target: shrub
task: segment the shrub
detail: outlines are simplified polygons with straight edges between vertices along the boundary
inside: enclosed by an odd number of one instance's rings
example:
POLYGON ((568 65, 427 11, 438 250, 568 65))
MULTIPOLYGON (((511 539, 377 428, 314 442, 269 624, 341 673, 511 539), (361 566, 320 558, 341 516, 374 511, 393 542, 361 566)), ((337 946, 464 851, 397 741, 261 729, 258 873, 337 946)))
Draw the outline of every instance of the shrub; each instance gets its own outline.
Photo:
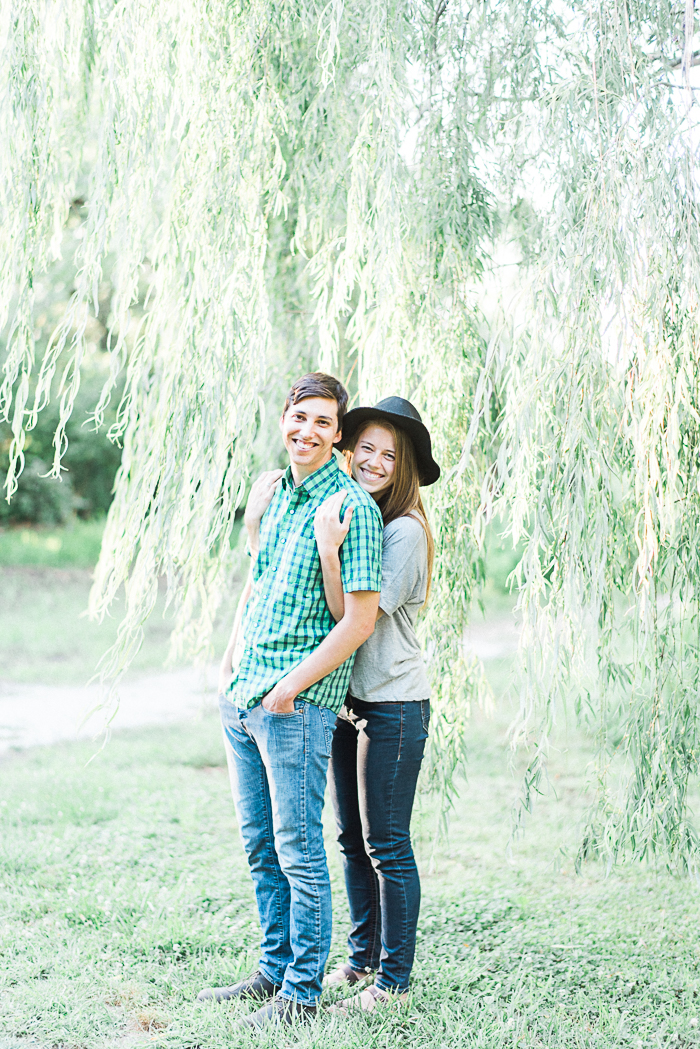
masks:
MULTIPOLYGON (((36 428, 28 432, 25 446, 26 466, 18 481, 18 489, 9 504, 3 499, 0 503, 0 523, 51 525, 63 523, 76 513, 83 518, 106 514, 111 503, 114 478, 121 459, 121 448, 108 440, 106 433, 114 418, 114 405, 119 402, 120 390, 116 392, 102 428, 96 432, 90 423, 84 424, 98 399, 104 376, 100 367, 93 367, 84 373, 74 412, 67 426, 68 447, 61 464, 65 467, 61 480, 44 477, 53 459, 53 438, 58 419, 58 410, 54 402, 39 415, 36 428)), ((8 424, 0 424, 0 470, 4 475, 8 468, 11 433, 8 424)))
POLYGON ((46 477, 48 468, 44 461, 36 457, 29 461, 19 479, 18 489, 9 505, 5 499, 0 504, 0 520, 4 523, 9 521, 28 522, 43 525, 55 525, 65 523, 76 509, 77 500, 69 480, 46 477))

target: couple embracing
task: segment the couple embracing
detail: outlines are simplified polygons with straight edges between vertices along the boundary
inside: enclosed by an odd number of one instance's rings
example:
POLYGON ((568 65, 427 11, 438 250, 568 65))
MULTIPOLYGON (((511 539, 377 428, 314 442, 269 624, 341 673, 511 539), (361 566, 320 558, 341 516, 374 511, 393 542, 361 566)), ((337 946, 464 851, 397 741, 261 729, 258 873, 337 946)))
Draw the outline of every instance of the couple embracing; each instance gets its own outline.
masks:
POLYGON ((411 403, 397 396, 346 413, 348 394, 338 379, 314 372, 295 382, 284 405, 280 427, 291 465, 264 474, 253 484, 244 516, 252 565, 221 668, 220 706, 232 791, 241 835, 251 871, 263 934, 258 971, 235 985, 201 991, 198 1000, 249 999, 257 1008, 240 1022, 252 1028, 306 1021, 316 1015, 322 984, 349 988, 339 1009, 371 1009, 381 1002, 405 1000, 413 960, 421 888, 410 840, 410 818, 429 722, 429 687, 413 624, 429 590, 433 543, 418 487, 436 482, 441 471, 432 458, 430 436, 411 403), (332 927, 331 894, 321 819, 327 777, 335 813, 350 909, 349 960, 324 978, 332 927), (345 450, 348 471, 340 467, 333 448, 345 450))

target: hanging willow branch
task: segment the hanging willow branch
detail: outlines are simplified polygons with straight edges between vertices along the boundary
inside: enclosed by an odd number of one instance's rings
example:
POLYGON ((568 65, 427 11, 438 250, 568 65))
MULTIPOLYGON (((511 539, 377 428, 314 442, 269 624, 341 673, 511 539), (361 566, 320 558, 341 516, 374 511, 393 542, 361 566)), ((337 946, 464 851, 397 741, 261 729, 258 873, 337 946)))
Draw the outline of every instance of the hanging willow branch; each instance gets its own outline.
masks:
POLYGON ((499 511, 524 549, 518 599, 524 620, 522 709, 515 740, 541 725, 524 801, 545 774, 547 735, 564 701, 595 725, 600 743, 599 800, 583 850, 689 857, 696 843, 686 812, 689 778, 697 768, 698 576, 697 224, 690 74, 695 13, 663 3, 435 2, 298 2, 114 4, 105 0, 8 0, 1 11, 0 42, 10 76, 0 84, 2 305, 7 341, 0 405, 14 432, 7 495, 13 494, 27 435, 50 396, 61 401, 53 470, 58 476, 85 348, 85 330, 107 265, 113 276, 108 379, 94 414, 98 425, 120 379, 126 380, 112 437, 125 447, 91 600, 92 613, 103 616, 121 586, 126 587, 127 611, 104 674, 117 678, 135 651, 163 574, 177 611, 174 647, 206 648, 219 596, 229 577, 228 535, 250 471, 278 453, 266 438, 285 383, 309 366, 337 370, 364 402, 393 391, 415 399, 431 428, 445 478, 430 496, 438 552, 434 597, 422 628, 436 695, 429 778, 445 790, 462 755, 465 717, 481 686, 478 668, 464 665, 462 637, 473 593, 482 576, 479 547, 488 515, 499 511), (33 281, 58 251, 68 204, 77 193, 88 202, 73 299, 36 370, 32 335, 33 281), (519 261, 519 299, 488 335, 482 314, 482 277, 498 274, 489 257, 496 237, 519 261), (137 331, 131 312, 141 294, 147 304, 137 331))
POLYGON ((546 203, 531 196, 540 214, 526 263, 531 284, 517 311, 518 337, 503 357, 494 356, 490 376, 501 402, 493 506, 511 521, 513 538, 524 543, 518 602, 524 618, 522 700, 515 738, 525 738, 539 717, 539 738, 525 784, 524 804, 529 807, 546 771, 547 737, 564 702, 571 703, 595 729, 599 740, 598 805, 585 836, 581 856, 598 850, 612 860, 628 849, 636 856, 659 855, 686 863, 697 850, 697 838, 687 813, 689 783, 698 770, 698 491, 698 400, 699 344, 697 280, 699 258, 697 187, 691 113, 668 71, 693 30, 692 16, 665 5, 603 2, 572 8, 572 22, 552 43, 545 78, 541 62, 530 66, 537 106, 500 105, 501 111, 527 113, 537 166, 508 146, 501 151, 501 162, 522 188, 545 171, 546 203))

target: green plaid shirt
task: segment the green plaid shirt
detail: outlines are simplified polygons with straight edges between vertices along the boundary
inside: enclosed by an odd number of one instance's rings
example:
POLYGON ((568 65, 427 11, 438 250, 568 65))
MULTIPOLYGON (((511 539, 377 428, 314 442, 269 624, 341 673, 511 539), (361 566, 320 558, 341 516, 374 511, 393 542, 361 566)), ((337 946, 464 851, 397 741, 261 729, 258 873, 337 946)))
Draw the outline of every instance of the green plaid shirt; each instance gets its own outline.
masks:
MULTIPOLYGON (((349 506, 355 507, 349 532, 339 551, 343 592, 381 590, 382 517, 375 501, 338 467, 335 456, 295 488, 289 467, 260 525, 260 550, 253 566, 253 589, 242 620, 243 652, 231 686, 231 697, 241 709, 254 707, 284 676, 311 654, 336 625, 326 603, 321 566, 313 530, 314 512, 325 499, 344 488, 348 493, 340 511, 342 515, 349 506)), ((345 699, 355 655, 298 696, 336 712, 340 710, 345 699)))

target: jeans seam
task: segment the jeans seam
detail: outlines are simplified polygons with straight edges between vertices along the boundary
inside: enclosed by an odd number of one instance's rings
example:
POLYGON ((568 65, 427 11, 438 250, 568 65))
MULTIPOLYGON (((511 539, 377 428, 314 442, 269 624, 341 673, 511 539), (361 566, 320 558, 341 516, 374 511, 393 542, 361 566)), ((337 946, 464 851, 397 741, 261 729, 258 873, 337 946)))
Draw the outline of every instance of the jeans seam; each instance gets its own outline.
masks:
MULTIPOLYGON (((408 902, 406 894, 405 880, 402 879, 403 909, 402 951, 401 953, 402 965, 405 954, 407 937, 407 924, 408 902)), ((404 722, 406 710, 406 706, 402 702, 401 707, 401 746, 402 746, 404 731, 404 722)), ((392 798, 391 821, 392 837, 395 842, 396 839, 393 825, 394 815, 394 790, 392 790, 392 798)))
MULTIPOLYGON (((389 837, 392 842, 392 850, 391 857, 393 862, 397 863, 394 827, 394 799, 400 754, 403 737, 403 728, 405 704, 400 703, 400 730, 399 753, 397 759, 395 772, 393 777, 389 802, 389 837)), ((403 968, 406 948, 407 932, 407 917, 408 905, 404 881, 401 880, 401 891, 403 899, 403 914, 401 934, 401 947, 397 959, 399 968, 403 968)), ((383 990, 393 990, 394 988, 384 985, 380 977, 376 981, 376 985, 383 990)))
POLYGON ((368 964, 370 968, 378 967, 381 957, 381 902, 379 884, 379 880, 369 857, 367 856, 373 878, 372 883, 372 898, 371 902, 373 918, 373 922, 371 938, 371 949, 368 964))
POLYGON ((309 736, 307 719, 305 716, 303 720, 304 732, 304 755, 302 785, 302 834, 303 852, 307 866, 312 871, 316 902, 315 925, 315 939, 316 949, 315 964, 316 972, 320 970, 321 937, 321 903, 319 886, 310 861, 310 854, 308 841, 307 810, 308 794, 309 736))
MULTIPOLYGON (((276 886, 275 901, 277 913, 277 919, 281 934, 284 927, 284 923, 281 904, 282 887, 279 878, 277 869, 273 868, 276 886)), ((271 822, 267 807, 265 805, 264 810, 266 828, 268 839, 271 843, 273 851, 276 851, 274 841, 274 828, 271 822)), ((284 977, 284 973, 280 974, 278 979, 266 972, 261 967, 261 970, 270 982, 280 986, 284 977)), ((265 787, 264 778, 266 774, 264 766, 261 762, 260 777, 260 790, 264 794, 265 787)))
POLYGON ((366 861, 369 866, 371 879, 371 896, 370 903, 372 916, 370 930, 368 951, 366 965, 371 968, 378 966, 381 956, 381 903, 379 881, 370 856, 367 852, 367 845, 364 841, 366 861))
POLYGON ((397 759, 397 763, 401 760, 402 746, 403 742, 404 726, 404 714, 405 706, 402 702, 400 705, 400 728, 399 743, 397 759))
POLYGON ((371 957, 370 966, 376 959, 378 966, 381 960, 381 949, 382 945, 381 926, 382 915, 381 912, 381 894, 380 890, 379 879, 369 856, 368 856, 374 877, 372 882, 373 900, 372 898, 373 910, 373 926, 371 944, 371 957), (379 955, 377 958, 377 947, 379 947, 379 955), (377 946, 377 939, 379 939, 379 943, 377 946))

